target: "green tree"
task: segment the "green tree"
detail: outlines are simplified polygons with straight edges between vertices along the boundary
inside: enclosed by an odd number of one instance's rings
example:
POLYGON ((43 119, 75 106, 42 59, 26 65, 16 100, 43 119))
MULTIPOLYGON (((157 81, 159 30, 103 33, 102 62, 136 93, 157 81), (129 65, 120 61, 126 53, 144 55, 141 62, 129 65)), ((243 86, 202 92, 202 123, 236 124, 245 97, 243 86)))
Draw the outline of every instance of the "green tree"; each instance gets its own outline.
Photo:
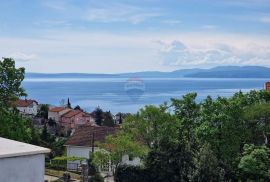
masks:
POLYGON ((162 139, 166 138, 166 140, 173 142, 177 142, 177 140, 180 124, 176 117, 170 114, 167 109, 168 109, 167 105, 162 105, 158 107, 150 105, 143 108, 136 114, 128 117, 125 121, 122 126, 123 130, 127 133, 130 133, 134 139, 138 138, 146 145, 150 148, 154 148, 157 147, 162 139))
POLYGON ((154 149, 149 152, 146 158, 146 168, 150 171, 151 177, 151 181, 160 182, 168 182, 166 181, 175 182, 184 182, 191 181, 192 177, 192 173, 195 167, 194 164, 194 158, 193 160, 194 152, 191 150, 189 141, 181 134, 179 138, 177 143, 172 143, 165 140, 161 141, 158 147, 154 149))
POLYGON ((72 107, 69 99, 68 97, 67 104, 67 108, 72 109, 72 107))
POLYGON ((108 164, 111 163, 114 168, 113 170, 118 167, 121 163, 122 162, 122 158, 124 155, 128 155, 134 157, 140 157, 144 156, 147 152, 147 147, 143 145, 139 142, 134 142, 133 138, 129 135, 123 132, 119 132, 116 136, 107 136, 105 142, 103 142, 98 144, 100 148, 104 149, 102 150, 96 151, 93 155, 93 163, 97 166, 103 166, 108 164))
POLYGON ((19 111, 7 109, 0 107, 0 137, 3 137, 19 141, 27 142, 31 142, 32 138, 32 132, 31 121, 28 119, 21 116, 18 112, 19 111))
POLYGON ((102 125, 105 126, 111 127, 115 126, 115 125, 111 112, 109 111, 110 112, 105 112, 104 115, 104 120, 102 121, 102 125))
POLYGON ((246 130, 249 131, 249 141, 250 142, 257 145, 261 145, 263 144, 268 145, 269 141, 270 129, 270 103, 262 103, 264 104, 259 104, 253 105, 249 107, 245 110, 244 118, 246 122, 246 130))
POLYGON ((94 112, 95 114, 95 123, 100 126, 102 124, 103 118, 103 110, 99 107, 97 107, 94 112))
POLYGON ((26 96, 26 94, 24 90, 21 86, 21 84, 24 78, 25 69, 23 68, 16 68, 15 65, 15 61, 11 58, 3 58, 0 62, 0 106, 3 107, 10 107, 19 97, 26 96))
POLYGON ((24 78, 24 68, 15 68, 15 61, 11 58, 3 58, 0 62, 0 136, 20 141, 29 142, 32 140, 32 129, 30 120, 21 116, 21 115, 16 108, 12 108, 14 103, 18 98, 22 96, 26 96, 24 89, 20 86, 24 78))
POLYGON ((241 176, 243 180, 265 181, 270 181, 270 150, 265 146, 246 145, 245 144, 243 153, 240 161, 238 167, 240 171, 241 176))
POLYGON ((197 153, 194 158, 195 162, 195 170, 192 179, 192 181, 197 182, 209 182, 224 181, 224 173, 223 169, 219 167, 219 163, 214 153, 211 149, 211 146, 208 144, 204 144, 197 153))
POLYGON ((40 108, 37 115, 42 118, 44 119, 48 119, 48 115, 49 105, 47 104, 41 104, 40 108))

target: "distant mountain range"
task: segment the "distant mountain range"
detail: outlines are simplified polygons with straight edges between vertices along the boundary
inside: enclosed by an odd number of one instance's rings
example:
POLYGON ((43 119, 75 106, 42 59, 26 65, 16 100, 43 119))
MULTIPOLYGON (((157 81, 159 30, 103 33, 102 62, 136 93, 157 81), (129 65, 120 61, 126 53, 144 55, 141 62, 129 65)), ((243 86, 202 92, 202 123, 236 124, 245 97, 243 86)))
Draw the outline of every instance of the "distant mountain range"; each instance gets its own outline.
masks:
POLYGON ((113 74, 98 74, 76 73, 55 73, 51 74, 47 73, 26 73, 26 78, 121 78, 132 77, 155 78, 181 78, 185 77, 190 78, 270 78, 270 68, 266 67, 258 66, 221 66, 208 69, 186 69, 178 70, 170 72, 148 71, 142 72, 127 73, 113 74))

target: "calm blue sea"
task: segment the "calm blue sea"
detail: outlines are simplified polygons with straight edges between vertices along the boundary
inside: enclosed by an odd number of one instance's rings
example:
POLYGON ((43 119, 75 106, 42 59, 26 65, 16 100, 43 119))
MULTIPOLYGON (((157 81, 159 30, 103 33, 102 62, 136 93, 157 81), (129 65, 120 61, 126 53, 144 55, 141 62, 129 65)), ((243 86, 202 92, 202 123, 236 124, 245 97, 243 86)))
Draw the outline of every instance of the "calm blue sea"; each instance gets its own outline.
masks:
POLYGON ((23 82, 23 86, 26 90, 28 94, 28 98, 35 99, 41 103, 46 103, 54 105, 59 105, 61 100, 69 98, 73 106, 79 105, 84 109, 91 112, 95 107, 99 106, 104 110, 109 110, 113 113, 122 112, 130 112, 135 113, 140 108, 148 104, 158 105, 170 100, 170 98, 179 98, 183 95, 190 92, 198 92, 198 101, 199 101, 210 95, 214 97, 221 96, 230 96, 234 93, 240 90, 244 92, 254 89, 258 90, 263 88, 264 83, 270 79, 213 79, 169 78, 98 78, 84 79, 27 79, 23 82))

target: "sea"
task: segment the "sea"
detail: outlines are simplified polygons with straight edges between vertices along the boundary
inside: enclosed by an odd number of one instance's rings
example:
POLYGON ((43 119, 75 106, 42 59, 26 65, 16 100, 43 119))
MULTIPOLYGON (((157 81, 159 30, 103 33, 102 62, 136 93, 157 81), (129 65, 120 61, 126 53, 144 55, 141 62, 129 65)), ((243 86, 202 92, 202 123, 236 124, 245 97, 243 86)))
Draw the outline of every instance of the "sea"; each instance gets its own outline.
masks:
POLYGON ((169 103, 171 98, 179 98, 188 93, 194 92, 198 93, 197 102, 199 102, 211 95, 214 99, 220 96, 228 97, 239 91, 246 92, 263 89, 265 82, 270 80, 266 78, 264 79, 212 78, 28 78, 23 81, 23 86, 28 95, 27 99, 34 99, 43 104, 48 104, 56 106, 60 105, 69 98, 72 105, 74 108, 77 104, 86 111, 91 112, 97 107, 99 107, 105 111, 110 111, 114 114, 120 112, 131 113, 135 113, 146 105, 159 105, 165 102, 169 103))

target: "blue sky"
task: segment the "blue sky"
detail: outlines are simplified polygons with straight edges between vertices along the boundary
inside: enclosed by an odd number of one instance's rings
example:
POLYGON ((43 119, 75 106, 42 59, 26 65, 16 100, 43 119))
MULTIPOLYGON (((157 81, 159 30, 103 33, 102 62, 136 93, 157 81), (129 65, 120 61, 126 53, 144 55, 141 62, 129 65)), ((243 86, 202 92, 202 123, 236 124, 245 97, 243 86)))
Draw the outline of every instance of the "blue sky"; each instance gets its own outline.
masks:
POLYGON ((18 66, 24 66, 28 72, 74 72, 97 73, 111 73, 153 70, 168 71, 179 69, 196 67, 205 68, 224 65, 255 65, 270 66, 270 0, 143 0, 117 0, 113 1, 73 0, 10 0, 1 2, 0 7, 1 14, 0 19, 0 56, 5 57, 14 57, 18 66))

